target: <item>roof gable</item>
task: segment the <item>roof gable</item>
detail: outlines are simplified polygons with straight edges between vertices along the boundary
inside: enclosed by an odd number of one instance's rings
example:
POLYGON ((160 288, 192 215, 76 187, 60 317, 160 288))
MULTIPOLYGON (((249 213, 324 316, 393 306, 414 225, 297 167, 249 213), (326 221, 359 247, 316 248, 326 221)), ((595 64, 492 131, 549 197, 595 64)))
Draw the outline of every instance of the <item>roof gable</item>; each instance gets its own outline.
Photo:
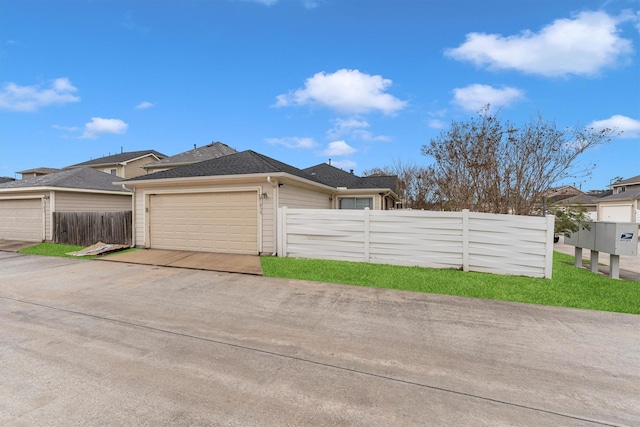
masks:
POLYGON ((122 179, 106 173, 98 171, 89 167, 82 167, 62 171, 45 175, 8 182, 0 184, 0 190, 9 189, 22 189, 46 187, 83 189, 90 190, 128 192, 113 183, 122 180, 122 179))
POLYGON ((142 167, 146 169, 150 169, 173 165, 190 164, 221 157, 227 155, 237 153, 236 150, 220 142, 216 142, 200 147, 196 148, 176 155, 164 158, 160 160, 149 163, 142 167))
POLYGON ((93 166, 111 164, 116 164, 125 163, 148 155, 152 155, 157 159, 161 159, 168 156, 154 150, 143 150, 139 151, 127 152, 101 157, 84 162, 68 166, 65 169, 75 168, 85 166, 93 166))
POLYGON ((133 178, 127 181, 143 181, 162 179, 170 179, 196 177, 234 175, 263 174, 282 172, 320 183, 322 183, 309 174, 299 169, 292 166, 255 152, 251 150, 245 151, 227 155, 220 157, 167 170, 133 178))

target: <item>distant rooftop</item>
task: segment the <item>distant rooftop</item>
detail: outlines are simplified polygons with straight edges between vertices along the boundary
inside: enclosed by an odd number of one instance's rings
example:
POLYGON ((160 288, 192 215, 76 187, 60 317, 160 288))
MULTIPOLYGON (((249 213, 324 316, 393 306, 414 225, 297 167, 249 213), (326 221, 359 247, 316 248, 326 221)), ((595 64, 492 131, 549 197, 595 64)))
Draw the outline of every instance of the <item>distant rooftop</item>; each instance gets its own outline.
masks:
POLYGON ((234 149, 221 142, 213 142, 213 143, 200 147, 195 148, 191 150, 153 162, 144 165, 143 168, 148 169, 155 169, 180 166, 217 158, 227 155, 236 153, 238 152, 234 149))
POLYGON ((166 155, 154 150, 139 150, 141 151, 125 152, 106 156, 98 158, 68 166, 65 169, 77 168, 78 167, 116 164, 125 163, 145 156, 151 154, 159 159, 166 158, 166 155))
POLYGON ((89 167, 81 167, 29 178, 7 182, 0 184, 0 190, 25 188, 44 187, 67 188, 109 191, 126 192, 123 188, 112 183, 122 179, 106 173, 98 171, 89 167))

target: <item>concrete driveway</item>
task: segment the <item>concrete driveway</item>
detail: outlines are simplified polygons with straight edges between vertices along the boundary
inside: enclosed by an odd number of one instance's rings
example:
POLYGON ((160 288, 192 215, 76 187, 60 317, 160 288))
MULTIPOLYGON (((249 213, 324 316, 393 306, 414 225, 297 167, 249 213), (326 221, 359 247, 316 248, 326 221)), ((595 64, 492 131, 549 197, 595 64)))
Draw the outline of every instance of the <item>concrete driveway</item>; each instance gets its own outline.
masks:
POLYGON ((640 425, 640 316, 453 297, 174 268, 43 257, 0 252, 0 425, 223 425, 227 426, 314 425, 374 426, 411 425, 552 425, 640 425))

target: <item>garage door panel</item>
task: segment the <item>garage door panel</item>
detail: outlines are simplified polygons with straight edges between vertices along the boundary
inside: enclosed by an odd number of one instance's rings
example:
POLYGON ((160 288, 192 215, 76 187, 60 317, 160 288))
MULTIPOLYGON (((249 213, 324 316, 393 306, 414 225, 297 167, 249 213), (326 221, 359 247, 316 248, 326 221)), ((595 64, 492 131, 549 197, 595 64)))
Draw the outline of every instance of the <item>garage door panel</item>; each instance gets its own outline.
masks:
POLYGON ((42 241, 43 231, 43 212, 41 199, 21 199, 17 200, 0 200, 0 238, 10 240, 42 241))
POLYGON ((225 193, 163 194, 150 196, 149 219, 150 246, 154 248, 165 249, 256 254, 258 250, 258 205, 256 192, 233 192, 225 193))

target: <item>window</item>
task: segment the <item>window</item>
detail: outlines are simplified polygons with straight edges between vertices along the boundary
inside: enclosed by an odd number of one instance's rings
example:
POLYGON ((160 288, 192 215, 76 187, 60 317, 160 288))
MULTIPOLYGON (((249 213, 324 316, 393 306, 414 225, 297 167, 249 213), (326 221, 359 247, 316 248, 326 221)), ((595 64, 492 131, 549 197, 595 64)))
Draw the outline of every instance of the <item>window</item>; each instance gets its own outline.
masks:
POLYGON ((365 198, 354 197, 352 198, 339 198, 339 209, 357 209, 361 210, 368 207, 370 210, 373 206, 373 201, 371 197, 365 198))
POLYGON ((110 173, 111 175, 115 175, 117 174, 117 170, 115 169, 110 169, 110 173))

